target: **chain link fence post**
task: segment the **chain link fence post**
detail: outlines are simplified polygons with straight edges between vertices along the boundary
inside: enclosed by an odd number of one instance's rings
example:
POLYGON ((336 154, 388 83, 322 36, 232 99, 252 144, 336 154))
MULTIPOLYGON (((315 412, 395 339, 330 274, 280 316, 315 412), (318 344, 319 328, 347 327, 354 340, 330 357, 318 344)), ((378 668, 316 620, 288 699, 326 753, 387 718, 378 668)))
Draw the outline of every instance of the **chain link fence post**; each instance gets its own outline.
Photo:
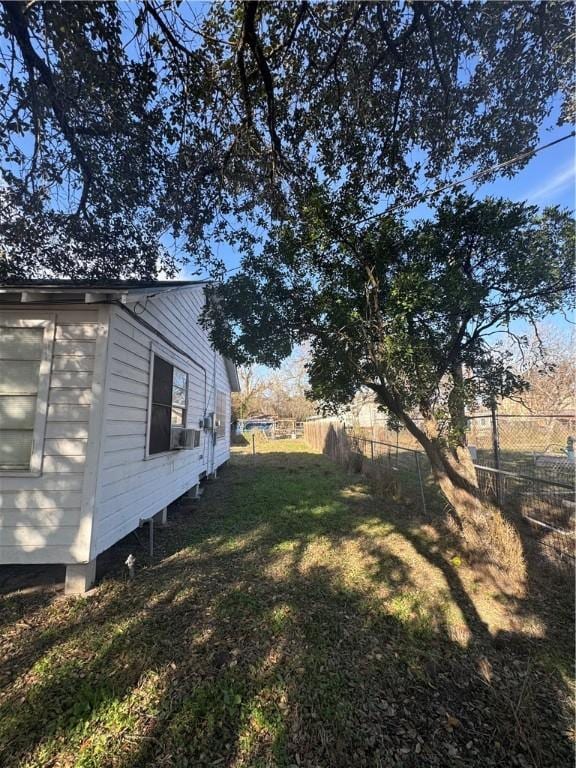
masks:
MULTIPOLYGON (((500 451, 498 427, 497 410, 494 400, 491 405, 492 444, 495 469, 500 470, 500 451)), ((497 504, 501 507, 502 501, 502 492, 500 475, 496 474, 496 484, 495 482, 497 504)))
POLYGON ((416 450, 414 453, 418 475, 421 496, 422 506, 424 514, 427 512, 423 482, 420 464, 419 454, 416 450))

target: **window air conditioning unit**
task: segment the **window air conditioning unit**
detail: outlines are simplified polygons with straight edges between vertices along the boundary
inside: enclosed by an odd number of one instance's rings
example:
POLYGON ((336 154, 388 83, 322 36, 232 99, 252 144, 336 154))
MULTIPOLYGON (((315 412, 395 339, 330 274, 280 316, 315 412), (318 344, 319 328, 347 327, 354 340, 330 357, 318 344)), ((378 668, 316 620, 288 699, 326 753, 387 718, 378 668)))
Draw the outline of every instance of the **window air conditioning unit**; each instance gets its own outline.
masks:
POLYGON ((186 429, 182 428, 180 429, 173 429, 171 432, 171 450, 193 449, 200 446, 200 431, 196 429, 186 429))
POLYGON ((184 429, 180 431, 180 447, 183 449, 191 449, 199 447, 200 443, 200 431, 196 429, 184 429))
POLYGON ((179 450, 181 447, 180 442, 181 436, 181 432, 184 430, 178 429, 172 429, 170 435, 170 450, 179 450))

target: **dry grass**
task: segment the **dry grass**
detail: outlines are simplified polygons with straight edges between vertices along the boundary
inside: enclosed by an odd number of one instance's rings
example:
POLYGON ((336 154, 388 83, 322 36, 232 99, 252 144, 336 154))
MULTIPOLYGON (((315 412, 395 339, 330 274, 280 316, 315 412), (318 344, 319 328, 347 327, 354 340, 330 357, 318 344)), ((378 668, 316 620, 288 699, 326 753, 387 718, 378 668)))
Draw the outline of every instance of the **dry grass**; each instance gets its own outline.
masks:
POLYGON ((523 543, 517 530, 506 520, 498 509, 486 504, 480 514, 464 521, 458 520, 448 511, 446 518, 446 526, 453 536, 457 537, 469 563, 473 565, 477 570, 489 573, 503 585, 505 584, 508 593, 514 593, 519 598, 525 596, 527 577, 527 566, 523 543))

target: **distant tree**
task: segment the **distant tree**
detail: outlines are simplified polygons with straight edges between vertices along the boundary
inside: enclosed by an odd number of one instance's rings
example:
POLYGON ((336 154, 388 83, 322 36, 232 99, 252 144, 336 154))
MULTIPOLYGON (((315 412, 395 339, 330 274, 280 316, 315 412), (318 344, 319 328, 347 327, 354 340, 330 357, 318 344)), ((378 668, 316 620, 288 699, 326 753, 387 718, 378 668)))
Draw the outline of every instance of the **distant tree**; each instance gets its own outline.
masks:
POLYGON ((263 398, 267 387, 267 381, 256 373, 255 367, 251 366, 240 366, 238 371, 240 386, 240 392, 232 394, 232 416, 233 420, 240 419, 245 419, 255 415, 261 414, 264 406, 263 398))
POLYGON ((574 72, 574 3, 520 2, 246 2, 197 4, 152 0, 139 3, 6 1, 0 5, 0 279, 49 275, 101 278, 153 275, 175 269, 174 255, 221 273, 222 261, 214 254, 213 241, 226 241, 243 252, 257 249, 271 227, 300 214, 320 182, 347 230, 379 205, 406 205, 423 181, 438 182, 470 168, 484 169, 524 153, 503 171, 511 174, 525 163, 554 107, 554 120, 570 123, 574 72))
POLYGON ((309 360, 309 351, 305 348, 300 348, 281 365, 279 369, 272 373, 267 382, 267 392, 272 411, 278 418, 294 419, 300 421, 316 413, 315 404, 307 397, 310 387, 306 366, 309 360))
POLYGON ((493 337, 513 334, 514 320, 533 323, 570 302, 574 276, 572 216, 554 207, 540 213, 535 206, 495 199, 476 201, 466 193, 444 199, 437 207, 435 218, 408 226, 390 216, 379 218, 364 236, 334 243, 330 234, 337 211, 320 195, 310 200, 306 219, 277 228, 275 238, 260 254, 246 260, 243 273, 212 289, 219 301, 210 303, 206 318, 218 347, 241 361, 259 360, 274 363, 277 354, 297 341, 309 340, 311 357, 308 367, 312 395, 330 409, 349 403, 361 387, 372 389, 378 402, 409 431, 427 453, 436 481, 463 523, 480 509, 476 478, 465 438, 467 407, 523 391, 528 381, 514 366, 510 350, 494 348, 493 337))
POLYGON ((305 349, 299 349, 282 363, 277 369, 270 372, 258 372, 255 366, 239 366, 239 376, 241 391, 232 395, 233 418, 244 419, 264 414, 280 418, 301 420, 315 413, 315 405, 306 395, 309 385, 308 378, 305 366, 309 356, 305 349))
POLYGON ((526 389, 512 401, 503 401, 499 408, 500 413, 567 414, 576 414, 576 340, 574 332, 568 332, 549 323, 537 324, 530 334, 521 337, 522 345, 519 350, 516 336, 511 347, 514 361, 514 367, 527 383, 526 389))

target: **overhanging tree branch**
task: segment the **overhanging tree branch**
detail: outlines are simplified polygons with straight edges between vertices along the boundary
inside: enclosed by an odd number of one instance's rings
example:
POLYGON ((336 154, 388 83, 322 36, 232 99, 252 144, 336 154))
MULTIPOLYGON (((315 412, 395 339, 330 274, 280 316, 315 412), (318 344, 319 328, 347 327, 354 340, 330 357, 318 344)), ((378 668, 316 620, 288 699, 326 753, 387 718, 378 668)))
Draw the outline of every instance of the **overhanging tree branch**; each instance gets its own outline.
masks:
POLYGON ((164 34, 167 41, 173 48, 178 50, 188 58, 197 58, 197 54, 182 43, 176 36, 168 24, 167 24, 159 10, 149 0, 145 0, 144 5, 145 8, 154 19, 164 34))
POLYGON ((332 57, 324 69, 324 76, 330 72, 335 66, 342 51, 347 44, 351 34, 364 11, 366 7, 366 3, 360 3, 357 8, 353 16, 350 24, 340 39, 332 57))
POLYGON ((26 10, 26 4, 21 2, 12 2, 4 0, 2 4, 9 21, 9 25, 19 46, 26 65, 29 71, 36 71, 46 90, 54 116, 79 166, 83 180, 83 186, 81 196, 76 214, 81 213, 85 208, 93 175, 91 165, 68 120, 65 106, 61 98, 50 68, 35 50, 31 42, 28 27, 28 23, 24 14, 26 10))
MULTIPOLYGON (((256 31, 256 18, 260 3, 256 0, 251 0, 243 3, 244 13, 239 63, 244 67, 244 50, 247 43, 257 64, 264 87, 267 105, 266 119, 274 155, 282 161, 282 148, 276 125, 276 108, 273 77, 270 69, 261 43, 256 31)), ((248 88, 245 69, 241 73, 244 95, 248 96, 248 88)))
POLYGON ((421 2, 420 8, 428 34, 433 63, 444 94, 445 106, 446 111, 448 111, 450 100, 450 85, 441 66, 438 55, 434 30, 430 12, 430 8, 427 2, 421 2))

